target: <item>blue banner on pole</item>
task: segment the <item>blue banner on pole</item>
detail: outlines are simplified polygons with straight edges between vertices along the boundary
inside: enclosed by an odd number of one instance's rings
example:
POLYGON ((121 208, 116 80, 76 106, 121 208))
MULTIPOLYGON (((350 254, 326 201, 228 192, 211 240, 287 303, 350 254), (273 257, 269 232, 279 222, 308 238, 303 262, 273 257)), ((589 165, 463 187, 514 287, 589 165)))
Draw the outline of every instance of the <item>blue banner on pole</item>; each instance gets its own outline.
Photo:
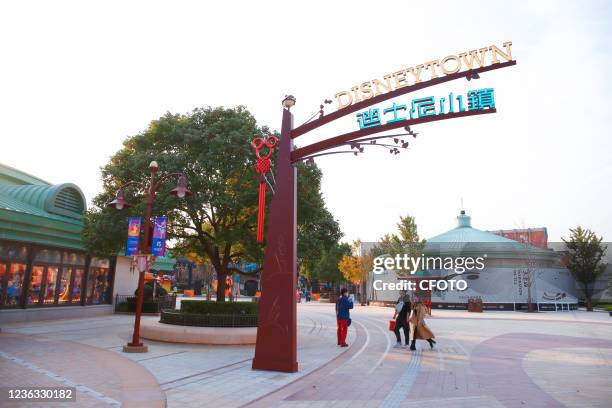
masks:
POLYGON ((165 254, 166 229, 167 223, 167 216, 158 216, 154 218, 154 226, 152 244, 152 255, 157 256, 164 256, 165 254))
POLYGON ((130 217, 128 221, 128 236, 126 246, 126 256, 138 255, 139 251, 139 243, 141 223, 141 217, 130 217))

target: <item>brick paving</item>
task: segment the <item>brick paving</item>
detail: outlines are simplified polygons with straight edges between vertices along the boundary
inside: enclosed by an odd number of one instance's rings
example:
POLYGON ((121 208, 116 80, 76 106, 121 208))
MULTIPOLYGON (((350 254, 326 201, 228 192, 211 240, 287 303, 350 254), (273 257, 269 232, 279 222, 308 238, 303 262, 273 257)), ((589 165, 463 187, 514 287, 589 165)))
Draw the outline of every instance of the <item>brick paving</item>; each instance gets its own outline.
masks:
MULTIPOLYGON (((349 333, 349 349, 335 346, 335 322, 332 304, 301 304, 298 309, 298 347, 299 373, 282 373, 250 370, 253 346, 211 346, 146 342, 151 352, 144 354, 123 354, 120 349, 130 337, 132 321, 131 316, 112 316, 66 321, 4 325, 2 336, 21 336, 31 343, 19 354, 19 344, 1 341, 0 351, 30 362, 44 371, 39 372, 0 356, 0 383, 7 378, 43 385, 53 385, 55 379, 44 373, 45 368, 70 380, 75 373, 69 370, 57 372, 63 360, 81 361, 73 357, 78 345, 114 356, 120 365, 133 365, 147 373, 167 400, 168 406, 177 408, 210 406, 229 407, 400 407, 404 408, 487 407, 612 407, 612 393, 609 380, 612 369, 612 320, 604 313, 569 312, 528 314, 511 312, 488 312, 478 314, 456 311, 436 310, 428 323, 436 335, 438 344, 432 351, 424 340, 417 342, 418 351, 393 348, 395 337, 386 327, 393 310, 375 307, 356 307, 349 333), (32 342, 51 346, 38 347, 32 354, 32 342)), ((124 402, 112 379, 107 383, 93 380, 85 385, 101 395, 83 395, 76 406, 104 406, 100 396, 124 402)), ((102 361, 94 360, 93 364, 80 367, 80 377, 109 374, 102 361)))
MULTIPOLYGON (((152 408, 165 406, 165 396, 154 377, 140 365, 123 358, 110 351, 70 341, 60 341, 18 334, 1 332, 0 337, 0 378, 3 386, 14 387, 22 387, 26 385, 76 387, 77 406, 108 407, 141 407, 152 408)), ((13 406, 76 406, 71 401, 66 403, 24 404, 13 404, 13 406)))

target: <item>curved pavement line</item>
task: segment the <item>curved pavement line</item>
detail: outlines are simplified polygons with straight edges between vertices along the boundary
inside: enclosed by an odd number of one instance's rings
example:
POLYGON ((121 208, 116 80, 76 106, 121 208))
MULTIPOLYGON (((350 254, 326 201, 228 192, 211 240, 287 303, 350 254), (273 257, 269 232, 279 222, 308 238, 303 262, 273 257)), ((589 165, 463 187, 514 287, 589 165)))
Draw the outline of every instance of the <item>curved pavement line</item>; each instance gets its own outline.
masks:
MULTIPOLYGON (((366 338, 365 342, 358 352, 352 355, 350 359, 345 362, 346 365, 354 360, 365 351, 370 342, 370 336, 369 331, 362 323, 358 322, 355 321, 355 323, 359 324, 365 332, 366 334, 366 338)), ((339 366, 329 374, 331 375, 335 374, 337 370, 341 368, 343 366, 339 366)))
POLYGON ((331 360, 307 374, 273 391, 243 405, 240 407, 264 408, 268 408, 304 389, 313 386, 318 382, 323 380, 352 359, 356 353, 361 353, 364 349, 361 342, 365 343, 364 337, 362 333, 366 327, 360 324, 361 328, 356 327, 357 335, 353 344, 331 360), (362 346, 359 351, 355 348, 362 346))
POLYGON ((568 347, 605 348, 612 348, 612 341, 608 340, 578 337, 514 332, 490 338, 477 345, 472 352, 469 365, 479 381, 483 393, 495 397, 503 406, 510 407, 518 406, 533 407, 539 406, 556 407, 564 407, 565 405, 540 388, 525 371, 522 364, 524 357, 530 352, 540 349, 548 349, 568 347), (514 387, 500 387, 499 384, 513 384, 514 387), (520 396, 516 392, 517 388, 521 390, 520 396), (499 359, 502 354, 504 359, 499 359), (492 377, 496 380, 491 382, 492 377))
POLYGON ((37 373, 45 375, 53 380, 64 384, 69 387, 73 387, 78 391, 85 393, 87 395, 105 403, 113 407, 120 408, 122 403, 93 389, 84 385, 76 383, 60 375, 40 367, 34 364, 7 353, 0 351, 0 357, 4 358, 14 363, 31 370, 37 373))
POLYGON ((454 316, 433 316, 428 319, 437 320, 469 320, 476 321, 480 320, 495 321, 507 321, 536 322, 544 322, 560 324, 568 323, 573 324, 581 324, 604 325, 612 325, 612 322, 606 321, 588 321, 566 320, 561 320, 532 318, 524 319, 509 317, 498 318, 488 317, 482 317, 454 316))
POLYGON ((367 320, 374 324, 374 325, 383 335, 387 339, 387 344, 386 348, 384 352, 379 359, 374 365, 368 372, 368 375, 372 374, 375 370, 384 360, 388 354, 391 347, 392 342, 390 336, 388 332, 381 329, 377 323, 384 323, 379 321, 379 320, 368 317, 364 319, 367 320))
POLYGON ((117 353, 105 349, 67 340, 54 340, 49 338, 13 333, 0 333, 0 345, 2 357, 29 369, 62 382, 73 382, 76 387, 81 386, 84 393, 114 406, 133 407, 161 408, 167 406, 166 395, 161 389, 156 379, 146 368, 134 361, 117 353), (33 354, 29 361, 20 358, 26 347, 40 350, 41 341, 44 342, 44 349, 53 350, 54 356, 63 353, 77 360, 87 356, 88 365, 94 369, 85 375, 78 371, 65 370, 62 376, 46 368, 52 361, 45 358, 45 354, 33 354), (120 386, 117 392, 119 396, 114 399, 84 384, 88 379, 90 374, 96 374, 95 369, 98 365, 102 367, 104 372, 112 372, 112 375, 120 379, 120 386))

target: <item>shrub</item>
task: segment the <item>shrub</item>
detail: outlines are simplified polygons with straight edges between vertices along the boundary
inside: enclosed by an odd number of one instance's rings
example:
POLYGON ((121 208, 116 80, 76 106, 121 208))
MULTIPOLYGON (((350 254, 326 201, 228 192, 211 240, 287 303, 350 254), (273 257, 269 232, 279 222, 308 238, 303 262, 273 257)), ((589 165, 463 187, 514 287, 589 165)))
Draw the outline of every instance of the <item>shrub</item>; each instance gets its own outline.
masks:
POLYGON ((227 302, 205 301, 186 300, 181 302, 181 313, 206 314, 217 314, 221 315, 232 314, 239 314, 256 315, 258 312, 258 303, 250 302, 227 302))
MULTIPOLYGON (((153 281, 150 281, 144 284, 143 291, 144 299, 151 298, 152 298, 153 294, 153 287, 155 286, 156 297, 160 297, 165 296, 168 294, 167 292, 160 284, 154 285, 153 281)), ((136 289, 134 293, 135 296, 137 296, 138 289, 136 289)))
MULTIPOLYGON (((129 298, 125 301, 116 305, 115 310, 117 312, 124 312, 135 313, 136 307, 136 299, 135 297, 129 298)), ((150 299, 143 299, 142 313, 158 313, 158 308, 157 303, 153 302, 152 298, 150 299)))

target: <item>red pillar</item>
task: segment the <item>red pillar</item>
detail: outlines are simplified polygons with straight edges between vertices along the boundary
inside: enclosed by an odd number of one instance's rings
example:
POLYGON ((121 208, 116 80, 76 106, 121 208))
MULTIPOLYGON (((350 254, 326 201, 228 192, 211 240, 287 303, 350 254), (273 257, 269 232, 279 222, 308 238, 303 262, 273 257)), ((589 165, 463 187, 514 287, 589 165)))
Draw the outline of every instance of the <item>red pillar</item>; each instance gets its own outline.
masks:
POLYGON ((277 162, 275 163, 276 181, 275 192, 271 201, 267 232, 261 285, 262 293, 259 303, 259 318, 255 354, 252 365, 253 369, 293 372, 298 371, 297 354, 297 328, 295 295, 297 266, 296 251, 297 171, 291 162, 293 117, 289 110, 283 108, 283 115, 277 162))

